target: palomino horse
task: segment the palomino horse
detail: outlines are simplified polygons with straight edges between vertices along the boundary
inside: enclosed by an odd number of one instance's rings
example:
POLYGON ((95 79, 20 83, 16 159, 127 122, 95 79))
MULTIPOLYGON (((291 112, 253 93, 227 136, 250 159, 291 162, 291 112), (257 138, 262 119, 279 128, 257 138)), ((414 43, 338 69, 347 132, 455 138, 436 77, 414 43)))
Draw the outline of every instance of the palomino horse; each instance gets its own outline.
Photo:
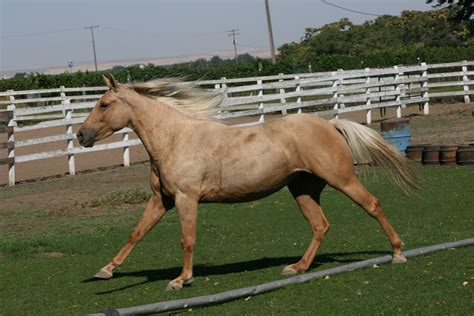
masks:
POLYGON ((406 262, 402 252, 402 242, 386 218, 379 202, 357 179, 352 161, 368 161, 387 170, 394 180, 408 192, 417 188, 416 178, 404 157, 374 131, 359 124, 345 120, 325 120, 309 114, 299 114, 291 115, 262 124, 249 127, 234 127, 226 125, 209 117, 222 100, 221 96, 195 88, 192 84, 176 81, 155 81, 139 84, 121 85, 112 77, 104 78, 109 89, 99 100, 76 135, 80 144, 87 147, 125 127, 129 127, 138 135, 150 155, 152 195, 145 208, 143 216, 130 236, 126 244, 110 262, 97 273, 96 278, 109 279, 135 246, 169 209, 176 206, 181 225, 181 240, 184 256, 182 273, 168 284, 167 289, 179 289, 193 280, 193 250, 196 240, 197 211, 199 202, 240 202, 263 198, 287 186, 312 229, 313 237, 301 260, 285 267, 282 273, 287 275, 306 271, 314 260, 318 247, 330 226, 320 207, 320 193, 327 184, 343 192, 379 222, 389 240, 393 250, 393 262, 406 262))

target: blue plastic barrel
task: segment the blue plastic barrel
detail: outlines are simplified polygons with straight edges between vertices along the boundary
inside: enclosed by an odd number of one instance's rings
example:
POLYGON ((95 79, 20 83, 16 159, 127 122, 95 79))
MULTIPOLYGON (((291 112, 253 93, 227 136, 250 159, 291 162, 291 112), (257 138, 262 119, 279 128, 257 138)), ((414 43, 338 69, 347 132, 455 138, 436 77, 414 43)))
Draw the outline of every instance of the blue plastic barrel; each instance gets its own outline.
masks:
POLYGON ((405 154, 407 148, 410 144, 410 138, 411 136, 409 119, 405 118, 396 118, 394 119, 389 119, 381 122, 381 133, 382 137, 403 153, 405 154))

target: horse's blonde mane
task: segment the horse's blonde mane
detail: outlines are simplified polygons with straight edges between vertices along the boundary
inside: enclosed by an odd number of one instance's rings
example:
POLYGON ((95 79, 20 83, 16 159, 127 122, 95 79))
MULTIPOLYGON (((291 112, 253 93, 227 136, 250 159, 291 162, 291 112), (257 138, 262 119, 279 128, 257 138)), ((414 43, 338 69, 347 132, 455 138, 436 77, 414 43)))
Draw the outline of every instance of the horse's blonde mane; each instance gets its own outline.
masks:
POLYGON ((208 91, 198 87, 198 83, 192 82, 184 82, 178 79, 165 79, 161 80, 154 80, 142 83, 126 84, 126 87, 133 90, 141 95, 154 99, 162 101, 181 112, 196 117, 210 117, 218 112, 218 107, 223 99, 223 94, 208 91))

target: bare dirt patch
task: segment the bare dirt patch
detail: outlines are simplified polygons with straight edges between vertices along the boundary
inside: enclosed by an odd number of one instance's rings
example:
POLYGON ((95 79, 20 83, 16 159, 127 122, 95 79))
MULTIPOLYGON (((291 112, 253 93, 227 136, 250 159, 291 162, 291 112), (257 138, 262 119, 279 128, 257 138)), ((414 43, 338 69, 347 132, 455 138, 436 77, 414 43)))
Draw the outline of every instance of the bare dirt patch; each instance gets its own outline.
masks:
MULTIPOLYGON (((127 213, 142 207, 142 205, 116 205, 112 206, 99 203, 93 205, 93 201, 102 201, 115 192, 127 192, 131 187, 145 191, 149 191, 149 167, 145 163, 125 168, 117 168, 109 170, 93 172, 78 175, 20 184, 14 187, 6 187, 0 188, 0 230, 2 234, 26 234, 36 231, 47 231, 53 222, 59 218, 67 220, 75 218, 82 220, 86 219, 97 220, 101 218, 107 218, 118 213, 127 213)), ((85 226, 77 227, 61 229, 81 231, 89 229, 96 229, 85 226)), ((57 226, 51 229, 59 229, 57 226)))

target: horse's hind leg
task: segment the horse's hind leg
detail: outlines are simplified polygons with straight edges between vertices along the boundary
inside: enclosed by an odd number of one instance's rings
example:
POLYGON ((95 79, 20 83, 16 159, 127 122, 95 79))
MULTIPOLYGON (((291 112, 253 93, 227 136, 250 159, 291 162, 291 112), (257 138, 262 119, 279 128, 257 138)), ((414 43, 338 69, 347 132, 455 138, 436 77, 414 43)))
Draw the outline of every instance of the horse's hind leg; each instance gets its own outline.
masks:
POLYGON ((282 272, 282 274, 287 275, 295 274, 299 272, 304 272, 309 268, 313 261, 320 244, 324 236, 329 229, 329 224, 322 211, 320 204, 320 194, 326 184, 323 180, 309 174, 301 173, 294 180, 290 182, 288 186, 302 213, 309 223, 313 233, 313 237, 303 257, 296 263, 286 266, 282 272))
POLYGON ((384 231, 393 249, 393 263, 401 263, 406 262, 406 258, 402 255, 402 247, 403 243, 385 216, 384 212, 379 200, 368 191, 359 181, 354 175, 347 184, 341 187, 334 186, 343 192, 360 206, 371 216, 376 219, 384 231))

